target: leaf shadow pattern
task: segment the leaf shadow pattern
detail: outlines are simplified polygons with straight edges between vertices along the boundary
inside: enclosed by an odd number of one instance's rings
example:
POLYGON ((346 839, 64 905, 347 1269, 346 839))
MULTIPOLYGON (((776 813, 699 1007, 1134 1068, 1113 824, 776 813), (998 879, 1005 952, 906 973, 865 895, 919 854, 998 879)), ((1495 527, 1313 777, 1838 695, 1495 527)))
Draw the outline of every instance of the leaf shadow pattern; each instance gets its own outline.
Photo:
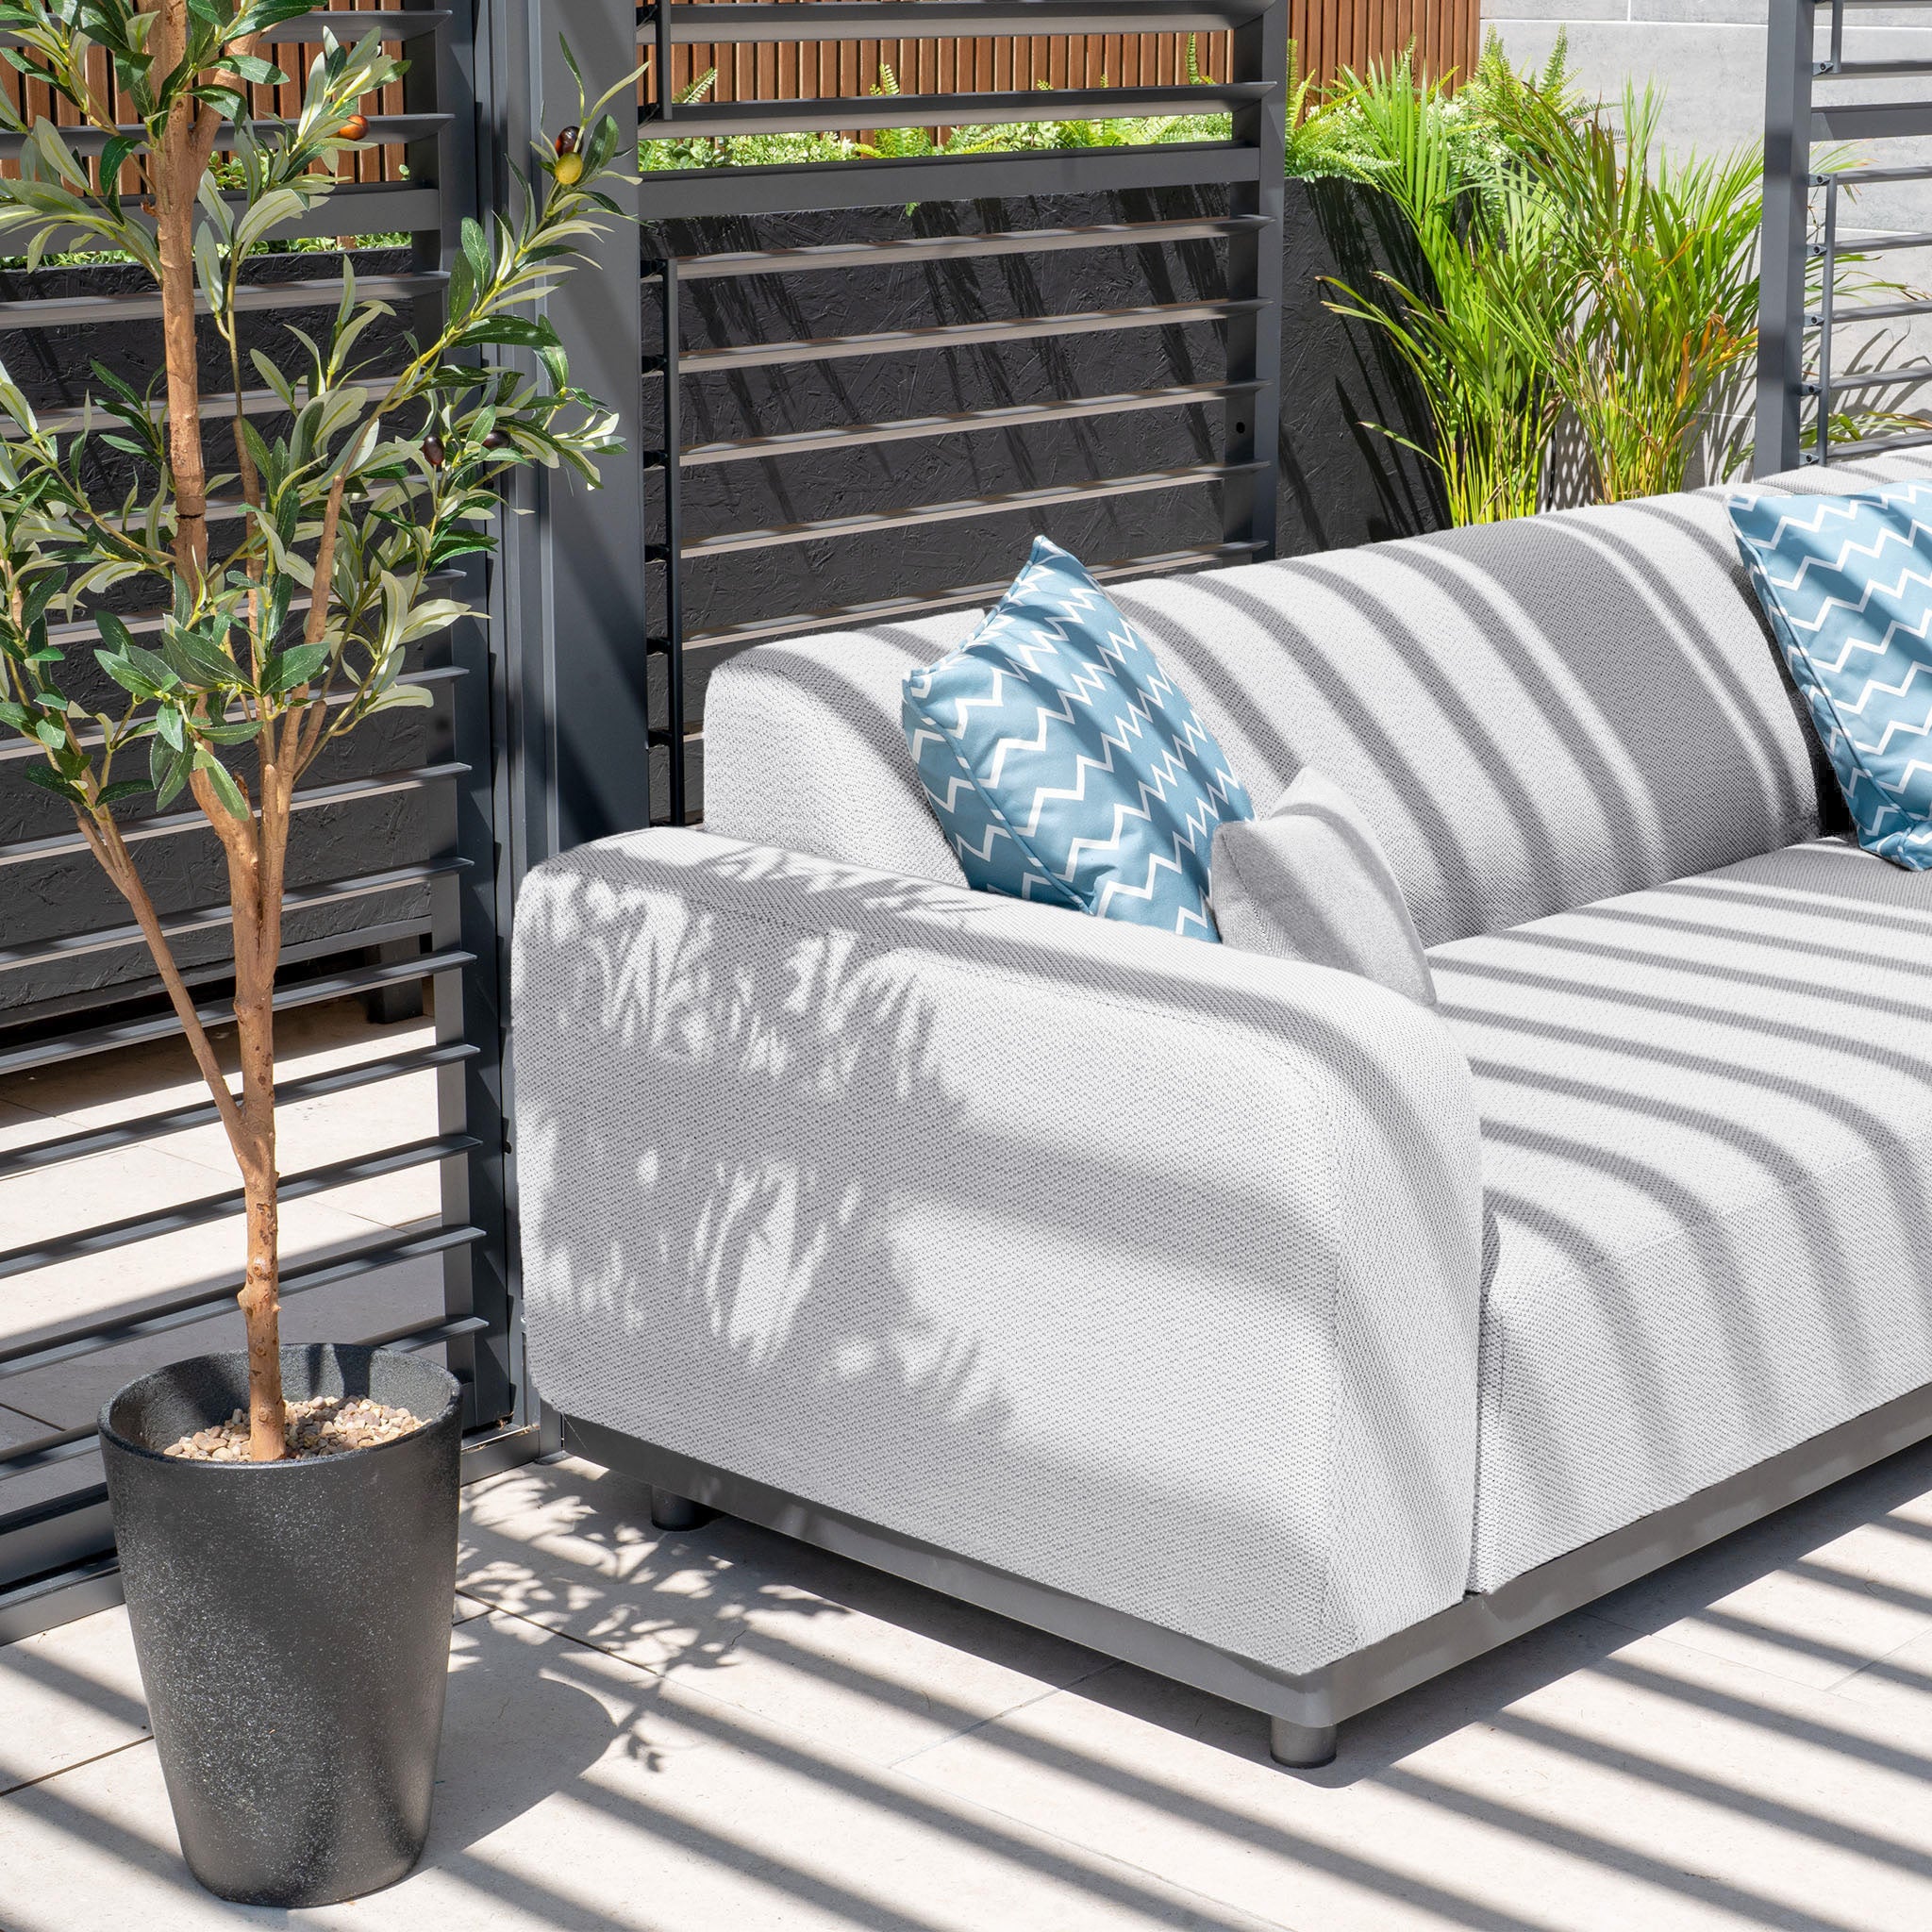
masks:
MULTIPOLYGON (((1404 1031, 1411 1009, 1360 1014, 1346 981, 1286 996, 1265 963, 995 898, 679 833, 583 849, 526 887, 518 916, 515 1053, 527 1333, 534 1386, 568 1414, 1290 1672, 1311 1669, 1350 1589, 1327 1517, 1344 1479, 1391 1498, 1372 1540, 1421 1596, 1467 1559, 1465 1462, 1436 1448, 1450 1387, 1439 1375, 1412 1411, 1398 1402, 1344 1476, 1332 1457, 1331 1419, 1347 1401, 1341 1348, 1309 1341, 1358 1318, 1325 1265, 1342 1184, 1298 1089, 1314 1068, 1342 1068, 1378 1179, 1393 1181, 1394 1124, 1411 1117, 1402 1079, 1366 1041, 1404 1031)), ((1456 1298, 1463 1229, 1460 1153, 1399 1183, 1416 1189, 1445 1347, 1473 1346, 1474 1248, 1466 1307, 1456 1298)), ((1360 1358, 1401 1381, 1373 1333, 1360 1358)))

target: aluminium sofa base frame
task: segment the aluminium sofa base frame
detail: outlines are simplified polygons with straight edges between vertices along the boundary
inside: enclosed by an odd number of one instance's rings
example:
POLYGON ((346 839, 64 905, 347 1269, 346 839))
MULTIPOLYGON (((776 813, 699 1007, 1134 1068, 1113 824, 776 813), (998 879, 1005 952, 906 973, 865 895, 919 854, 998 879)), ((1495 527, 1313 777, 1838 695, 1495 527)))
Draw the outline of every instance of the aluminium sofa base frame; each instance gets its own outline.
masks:
POLYGON ((1290 1768, 1313 1768, 1333 1758, 1339 1724, 1932 1437, 1932 1386, 1927 1384, 1483 1593, 1471 1593, 1443 1610, 1312 1674, 1283 1674, 1224 1650, 579 1418, 558 1415, 563 1449, 653 1489, 653 1521, 670 1529, 693 1528, 707 1511, 738 1517, 1256 1710, 1270 1718, 1272 1757, 1290 1768))

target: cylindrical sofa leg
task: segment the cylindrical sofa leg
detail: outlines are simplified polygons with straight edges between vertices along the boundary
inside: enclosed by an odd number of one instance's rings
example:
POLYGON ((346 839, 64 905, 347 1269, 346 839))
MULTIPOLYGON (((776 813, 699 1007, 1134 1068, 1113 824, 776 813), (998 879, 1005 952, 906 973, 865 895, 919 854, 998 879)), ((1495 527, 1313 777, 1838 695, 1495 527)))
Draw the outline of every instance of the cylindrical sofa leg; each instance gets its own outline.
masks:
POLYGON ((1315 1768, 1329 1763, 1336 1757, 1338 1730, 1336 1725, 1310 1725, 1274 1716, 1270 1721, 1270 1754, 1275 1762, 1285 1767, 1300 1769, 1315 1768))
POLYGON ((653 1486, 650 1491, 650 1519, 654 1526, 661 1530, 673 1532, 695 1529, 711 1521, 717 1512, 707 1507, 671 1491, 653 1486))

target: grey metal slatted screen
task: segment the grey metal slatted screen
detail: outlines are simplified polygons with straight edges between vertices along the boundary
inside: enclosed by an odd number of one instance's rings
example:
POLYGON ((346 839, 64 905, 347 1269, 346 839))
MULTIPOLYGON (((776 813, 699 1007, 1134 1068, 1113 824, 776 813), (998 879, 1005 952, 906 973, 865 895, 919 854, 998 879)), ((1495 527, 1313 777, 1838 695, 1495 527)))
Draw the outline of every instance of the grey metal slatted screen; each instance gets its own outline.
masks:
MULTIPOLYGON (((282 1292, 291 1303, 402 1263, 441 1268, 442 1310, 357 1337, 410 1348, 441 1347, 468 1391, 472 1471, 521 1458, 535 1447, 519 1408, 521 1370, 510 1314, 504 1170, 496 776, 497 693, 489 627, 471 619, 431 641, 411 676, 436 692, 427 738, 407 768, 325 774, 297 798, 307 815, 422 798, 435 856, 304 882, 291 895, 291 910, 413 888, 427 899, 416 956, 287 980, 275 1001, 279 1012, 423 980, 434 989, 434 1040, 291 1079, 280 1097, 293 1105, 403 1080, 434 1082, 434 1132, 355 1150, 284 1175, 284 1200, 325 1199, 334 1188, 417 1167, 436 1171, 441 1210, 435 1220, 290 1262, 282 1292)), ((272 38, 292 42, 381 31, 408 43, 402 113, 370 116, 375 138, 404 144, 408 181, 353 184, 291 232, 406 231, 409 257, 402 271, 358 280, 419 328, 436 317, 459 222, 475 207, 473 19, 467 5, 379 14, 315 12, 282 25, 272 38)), ((0 1641, 112 1600, 110 1537, 89 1418, 0 1435, 0 1641)), ((8 1402, 31 1377, 158 1341, 173 1355, 197 1351, 196 1324, 229 1309, 240 1279, 238 1224, 234 1275, 128 1297, 78 1318, 0 1324, 0 1414, 35 1420, 8 1402)), ((142 1242, 237 1217, 241 1192, 210 1172, 205 1192, 33 1241, 0 1240, 0 1291, 20 1310, 38 1272, 87 1256, 138 1257, 142 1242)), ((67 1163, 141 1153, 214 1120, 212 1105, 180 1100, 96 1124, 61 1124, 10 1140, 0 1153, 0 1175, 57 1191, 67 1163)), ((0 1040, 0 1077, 79 1067, 94 1057, 179 1036, 172 1014, 143 1012, 0 1040)), ((0 302, 0 330, 87 328, 100 342, 158 312, 154 294, 133 290, 0 302)), ((341 269, 252 290, 250 308, 269 314, 336 304, 341 269)), ((196 836, 196 814, 172 813, 132 826, 131 843, 155 855, 196 836)), ((219 932, 221 904, 202 901, 163 908, 172 933, 219 932)), ((125 919, 49 943, 64 954, 128 945, 125 919)), ((64 835, 0 845, 0 883, 64 835)), ((489 591, 482 572, 452 573, 447 594, 468 594, 480 612, 489 591)), ((202 1008, 209 1022, 225 1014, 218 996, 202 1008)))
MULTIPOLYGON (((1932 245, 1932 233, 1891 233, 1846 242, 1842 231, 1844 188, 1932 180, 1929 164, 1820 167, 1815 150, 1822 143, 1895 140, 1932 134, 1932 98, 1873 100, 1836 96, 1832 86, 1932 78, 1932 59, 1857 59, 1844 56, 1847 10, 1874 8, 1881 0, 1770 0, 1758 374, 1754 465, 1757 475, 1932 443, 1932 424, 1901 421, 1871 433, 1834 437, 1834 412, 1848 395, 1869 402, 1932 383, 1932 362, 1918 357, 1903 364, 1846 371, 1836 366, 1838 332, 1932 314, 1932 298, 1840 301, 1840 269, 1848 255, 1873 250, 1887 254, 1932 245), (1827 38, 1819 46, 1821 17, 1827 38)), ((1903 0, 1897 13, 1924 8, 1927 0, 1903 0)))

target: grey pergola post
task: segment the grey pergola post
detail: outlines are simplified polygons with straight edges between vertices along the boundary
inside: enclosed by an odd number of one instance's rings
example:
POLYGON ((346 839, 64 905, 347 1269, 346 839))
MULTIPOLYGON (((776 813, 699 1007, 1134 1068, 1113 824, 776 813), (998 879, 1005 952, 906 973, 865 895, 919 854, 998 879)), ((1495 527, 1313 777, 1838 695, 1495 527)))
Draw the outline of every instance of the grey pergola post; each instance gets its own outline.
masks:
POLYGON ((1753 470, 1760 477, 1800 463, 1804 382, 1813 64, 1816 0, 1770 0, 1760 257, 1759 352, 1753 470))
MULTIPOLYGON (((547 310, 568 353, 573 381, 615 411, 625 448, 602 465, 602 488, 593 491, 550 472, 528 480, 507 528, 496 610, 508 654, 513 878, 548 856, 598 837, 650 822, 645 472, 641 464, 641 338, 639 229, 622 220, 586 248, 590 258, 548 300, 547 310)), ((592 95, 638 66, 637 16, 630 0, 484 0, 490 41, 486 99, 495 101, 491 166, 499 207, 508 206, 510 168, 531 172, 533 141, 549 140, 575 118, 575 87, 559 44, 566 37, 592 95)), ((611 103, 626 149, 634 142, 635 113, 627 91, 611 103)), ((605 191, 635 214, 638 184, 621 175, 605 191)))

